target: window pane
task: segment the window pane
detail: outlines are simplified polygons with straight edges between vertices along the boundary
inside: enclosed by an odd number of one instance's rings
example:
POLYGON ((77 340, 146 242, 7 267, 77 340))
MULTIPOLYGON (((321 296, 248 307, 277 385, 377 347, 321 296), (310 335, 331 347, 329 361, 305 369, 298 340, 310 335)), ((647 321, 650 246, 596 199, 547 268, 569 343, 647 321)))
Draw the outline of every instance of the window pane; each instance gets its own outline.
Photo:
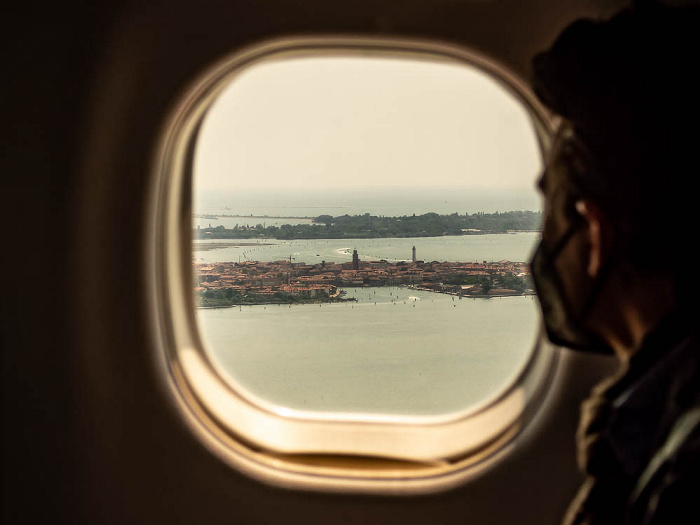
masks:
POLYGON ((235 76, 219 95, 203 121, 195 152, 193 254, 198 323, 211 358, 240 389, 281 407, 301 410, 385 414, 436 414, 461 410, 485 402, 513 381, 530 356, 537 329, 537 311, 526 262, 539 235, 541 216, 534 181, 541 168, 541 157, 531 118, 519 101, 484 73, 457 62, 385 56, 310 56, 260 62, 235 76))

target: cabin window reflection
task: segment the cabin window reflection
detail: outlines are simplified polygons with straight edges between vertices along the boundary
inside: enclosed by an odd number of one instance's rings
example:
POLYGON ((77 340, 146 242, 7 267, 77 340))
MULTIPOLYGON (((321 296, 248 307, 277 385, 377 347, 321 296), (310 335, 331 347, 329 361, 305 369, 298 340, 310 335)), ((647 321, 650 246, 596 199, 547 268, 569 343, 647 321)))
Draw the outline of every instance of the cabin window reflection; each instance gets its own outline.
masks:
POLYGON ((310 56, 260 62, 234 75, 207 112, 197 138, 194 166, 193 264, 197 322, 209 357, 230 384, 246 395, 293 411, 401 415, 443 414, 473 408, 497 396, 514 381, 531 356, 539 320, 527 262, 540 234, 541 212, 534 181, 541 170, 541 156, 532 120, 520 101, 486 74, 456 61, 379 56, 310 56))

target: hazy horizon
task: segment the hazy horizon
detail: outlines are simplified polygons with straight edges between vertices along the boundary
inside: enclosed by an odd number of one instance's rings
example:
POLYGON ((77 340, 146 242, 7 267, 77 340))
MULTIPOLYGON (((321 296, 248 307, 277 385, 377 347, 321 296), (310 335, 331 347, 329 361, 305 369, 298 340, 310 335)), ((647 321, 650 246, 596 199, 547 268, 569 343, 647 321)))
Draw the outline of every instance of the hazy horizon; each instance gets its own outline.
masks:
POLYGON ((478 192, 517 191, 535 194, 534 182, 541 169, 541 156, 530 116, 518 100, 490 77, 460 62, 415 60, 384 56, 370 57, 328 57, 310 56, 261 62, 238 73, 222 91, 203 120, 195 149, 194 170, 194 195, 204 191, 360 191, 365 192, 410 189, 426 192, 436 188, 448 193, 467 188, 478 192))
POLYGON ((341 189, 291 190, 263 190, 249 189, 230 191, 200 191, 195 197, 194 214, 213 214, 267 216, 313 217, 324 214, 336 216, 341 215, 357 215, 366 213, 388 216, 418 215, 430 212, 441 214, 490 213, 512 211, 541 211, 541 199, 534 191, 506 190, 490 190, 454 187, 449 189, 441 188, 357 188, 350 190, 341 189))

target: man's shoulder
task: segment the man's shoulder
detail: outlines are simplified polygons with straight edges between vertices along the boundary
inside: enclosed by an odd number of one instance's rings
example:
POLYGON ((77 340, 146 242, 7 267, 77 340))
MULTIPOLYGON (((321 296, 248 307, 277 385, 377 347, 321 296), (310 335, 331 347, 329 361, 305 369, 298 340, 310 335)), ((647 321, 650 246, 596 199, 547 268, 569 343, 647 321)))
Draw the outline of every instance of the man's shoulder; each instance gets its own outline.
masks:
POLYGON ((697 491, 700 486, 700 405, 695 405, 678 418, 662 447, 656 453, 640 478, 631 500, 630 522, 651 525, 673 523, 700 523, 700 496, 697 491))

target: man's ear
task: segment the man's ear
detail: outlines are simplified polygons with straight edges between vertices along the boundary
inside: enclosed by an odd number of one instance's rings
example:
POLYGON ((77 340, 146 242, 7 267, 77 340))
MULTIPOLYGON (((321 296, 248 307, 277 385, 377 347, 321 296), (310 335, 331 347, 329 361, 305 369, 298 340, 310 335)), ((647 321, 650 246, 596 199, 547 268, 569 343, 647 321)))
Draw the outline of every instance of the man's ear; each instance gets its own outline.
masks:
POLYGON ((612 230, 610 222, 606 215, 596 203, 590 200, 583 199, 576 202, 576 210, 585 220, 587 233, 590 247, 587 268, 588 276, 595 277, 599 274, 604 262, 608 257, 612 246, 612 230))

